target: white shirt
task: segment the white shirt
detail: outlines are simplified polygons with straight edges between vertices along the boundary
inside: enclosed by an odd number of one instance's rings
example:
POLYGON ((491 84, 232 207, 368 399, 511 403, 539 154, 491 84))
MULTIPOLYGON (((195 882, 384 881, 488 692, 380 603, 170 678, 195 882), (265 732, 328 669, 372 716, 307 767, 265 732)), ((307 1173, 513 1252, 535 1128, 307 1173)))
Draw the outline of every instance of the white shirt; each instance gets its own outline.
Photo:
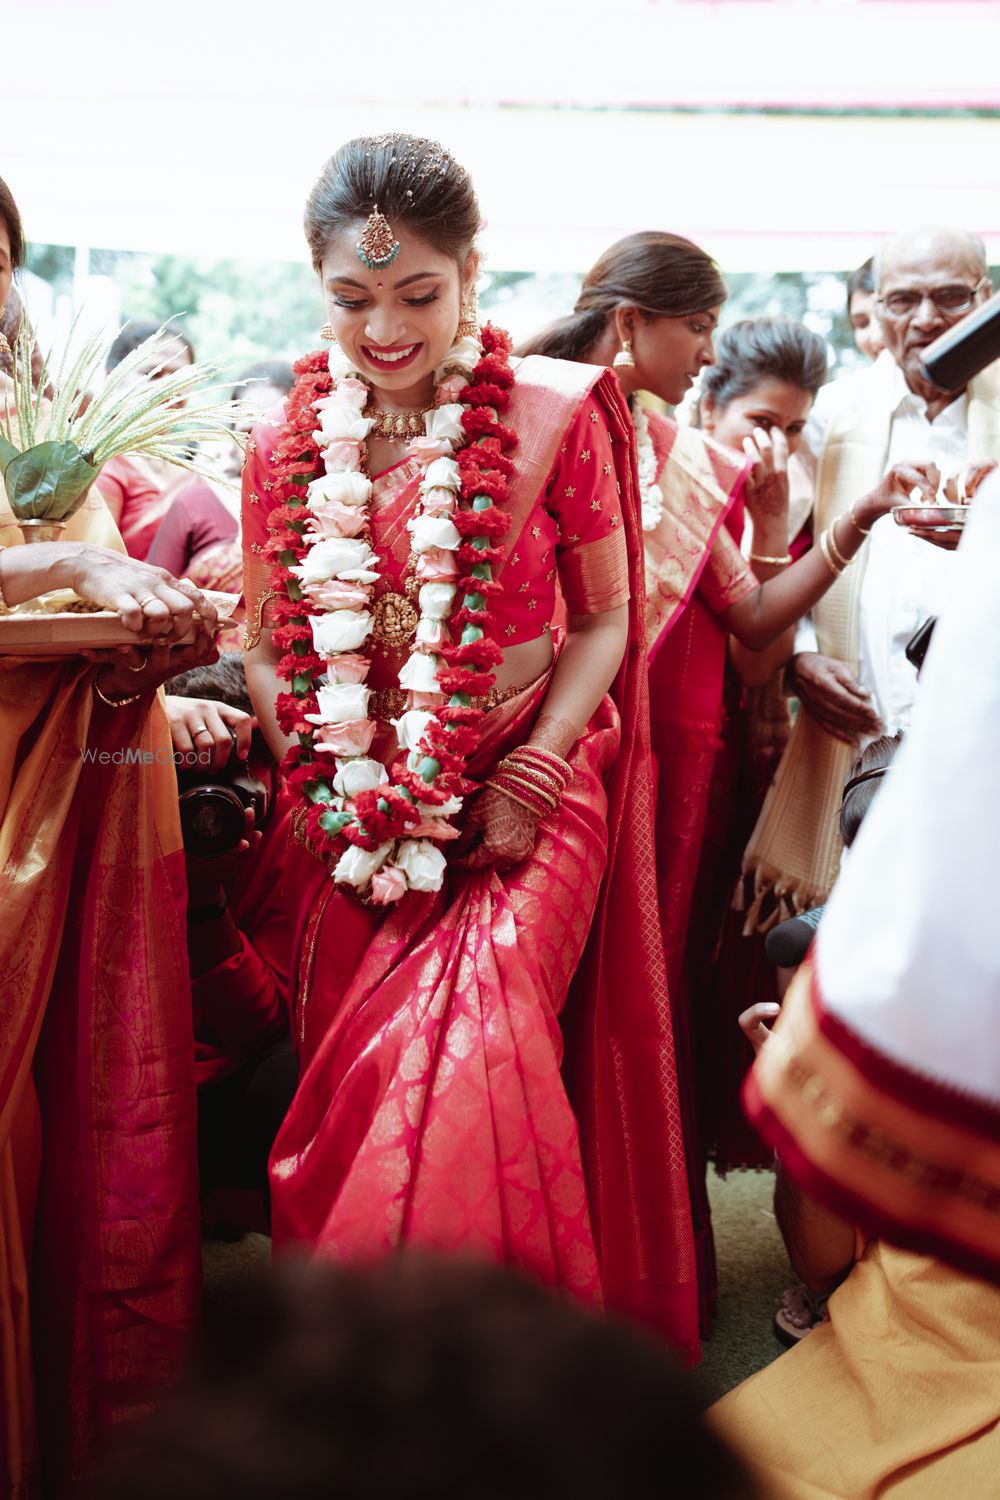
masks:
MULTIPOLYGON (((938 614, 951 587, 956 555, 913 537, 887 514, 872 526, 860 599, 859 681, 872 694, 872 704, 888 734, 908 728, 917 688, 917 674, 905 657, 906 644, 929 616, 938 614)), ((901 461, 934 462, 944 482, 976 457, 968 452, 967 397, 964 393, 928 422, 924 400, 911 392, 898 365, 894 377, 894 398, 885 471, 901 461)), ((836 406, 838 381, 820 390, 803 436, 814 454, 821 454, 836 406)), ((810 621, 804 621, 796 636, 796 651, 817 650, 816 638, 810 621)))

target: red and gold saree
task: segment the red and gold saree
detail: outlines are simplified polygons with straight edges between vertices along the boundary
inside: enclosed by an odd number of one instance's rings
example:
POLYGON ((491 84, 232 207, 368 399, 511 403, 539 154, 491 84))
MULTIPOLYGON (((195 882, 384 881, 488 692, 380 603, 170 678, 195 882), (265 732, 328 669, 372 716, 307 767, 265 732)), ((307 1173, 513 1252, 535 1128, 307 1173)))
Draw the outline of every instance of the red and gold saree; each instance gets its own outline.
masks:
MULTIPOLYGON (((567 548, 605 506, 606 534, 570 554, 559 573, 601 609, 614 581, 613 555, 627 556, 631 627, 628 650, 617 679, 570 756, 575 776, 557 812, 542 821, 534 855, 511 872, 450 870, 438 894, 414 894, 384 916, 359 906, 333 885, 324 866, 296 846, 289 875, 297 913, 297 978, 292 1017, 302 1063, 301 1084, 271 1156, 275 1238, 341 1257, 374 1255, 406 1241, 511 1261, 589 1301, 601 1300, 650 1322, 692 1356, 697 1346, 694 1270, 670 1018, 655 897, 638 512, 631 425, 614 379, 595 369, 532 358, 521 364, 506 419, 519 435, 503 594, 515 591, 541 631, 551 617, 556 569, 515 582, 556 509, 567 548)), ((414 471, 403 465, 377 480, 372 540, 395 587, 401 586, 409 549, 405 525, 415 499, 414 471)), ((507 750, 526 739, 544 702, 549 673, 492 708, 470 775, 482 782, 507 750)), ((250 628, 261 616, 267 441, 259 433, 245 477, 245 571, 250 628)))
MULTIPOLYGON (((196 1312, 200 1276, 192 1033, 184 931, 184 868, 169 733, 161 707, 148 699, 118 710, 101 705, 92 692, 93 667, 81 660, 0 657, 0 984, 4 997, 0 1033, 0 1347, 3 1359, 0 1464, 7 1495, 34 1495, 41 1454, 45 1494, 63 1495, 86 1479, 97 1443, 176 1377, 196 1312)), ((103 504, 94 496, 72 521, 69 536, 121 547, 103 504)), ((0 517, 0 542, 15 543, 19 534, 0 517)))
POLYGON ((682 428, 650 412, 647 423, 658 461, 657 481, 663 497, 663 516, 655 530, 644 533, 652 748, 656 766, 656 866, 660 915, 676 1035, 683 1122, 698 1261, 702 1332, 706 1334, 716 1293, 715 1263, 698 1118, 695 1039, 686 958, 692 903, 723 716, 723 691, 728 635, 720 613, 758 585, 738 550, 743 521, 742 482, 746 468, 694 429, 682 428))

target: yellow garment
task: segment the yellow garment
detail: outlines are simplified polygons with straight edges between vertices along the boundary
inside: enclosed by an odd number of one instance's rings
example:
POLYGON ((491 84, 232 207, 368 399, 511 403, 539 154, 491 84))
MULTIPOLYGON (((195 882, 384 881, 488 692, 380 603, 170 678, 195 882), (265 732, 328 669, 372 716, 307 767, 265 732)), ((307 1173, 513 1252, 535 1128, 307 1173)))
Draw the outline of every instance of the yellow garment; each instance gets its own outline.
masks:
POLYGON ((777 1500, 980 1500, 1000 1494, 1000 1288, 949 1268, 936 1259, 873 1241, 829 1303, 830 1321, 813 1330, 800 1344, 718 1402, 709 1415, 720 1434, 751 1460, 766 1494, 777 1500))

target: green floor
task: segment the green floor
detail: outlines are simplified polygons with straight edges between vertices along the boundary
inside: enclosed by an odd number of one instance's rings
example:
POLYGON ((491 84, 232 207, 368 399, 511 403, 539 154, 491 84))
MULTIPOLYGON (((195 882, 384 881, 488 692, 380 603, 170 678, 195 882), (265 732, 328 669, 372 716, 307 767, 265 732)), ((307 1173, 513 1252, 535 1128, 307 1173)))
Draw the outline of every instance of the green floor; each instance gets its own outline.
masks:
MULTIPOLYGON (((783 1290, 793 1281, 771 1208, 773 1177, 767 1172, 733 1172, 724 1181, 712 1175, 710 1185, 720 1278, 718 1314, 711 1339, 705 1342, 702 1362, 695 1376, 707 1400, 715 1399, 783 1352, 773 1335, 771 1318, 783 1290)), ((206 1319, 210 1319, 237 1290, 245 1291, 248 1281, 267 1277, 270 1266, 270 1241, 259 1234, 245 1234, 237 1243, 203 1242, 206 1319)))

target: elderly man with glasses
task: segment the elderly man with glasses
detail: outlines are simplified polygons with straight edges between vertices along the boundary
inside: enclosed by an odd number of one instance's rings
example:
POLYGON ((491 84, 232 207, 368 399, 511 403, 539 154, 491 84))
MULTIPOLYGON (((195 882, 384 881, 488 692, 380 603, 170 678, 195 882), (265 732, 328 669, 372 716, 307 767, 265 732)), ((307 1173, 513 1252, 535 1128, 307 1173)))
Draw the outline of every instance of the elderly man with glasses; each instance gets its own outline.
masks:
MULTIPOLYGON (((744 869, 755 878, 754 917, 765 923, 777 903, 803 910, 824 901, 836 876, 840 855, 834 813, 848 766, 859 742, 907 727, 917 687, 916 672, 904 655, 908 641, 928 617, 937 613, 950 584, 954 558, 941 545, 942 533, 915 536, 887 516, 876 523, 865 545, 797 635, 797 651, 786 672, 787 690, 801 700, 802 711, 747 851, 744 869)), ((994 365, 961 390, 942 392, 926 379, 921 365, 926 347, 992 294, 984 247, 975 236, 949 229, 921 229, 897 235, 885 245, 875 262, 876 307, 886 349, 873 364, 821 390, 803 436, 816 460, 814 534, 818 535, 898 461, 932 462, 941 474, 941 498, 971 497, 983 476, 1000 458, 1000 378, 994 365)))

